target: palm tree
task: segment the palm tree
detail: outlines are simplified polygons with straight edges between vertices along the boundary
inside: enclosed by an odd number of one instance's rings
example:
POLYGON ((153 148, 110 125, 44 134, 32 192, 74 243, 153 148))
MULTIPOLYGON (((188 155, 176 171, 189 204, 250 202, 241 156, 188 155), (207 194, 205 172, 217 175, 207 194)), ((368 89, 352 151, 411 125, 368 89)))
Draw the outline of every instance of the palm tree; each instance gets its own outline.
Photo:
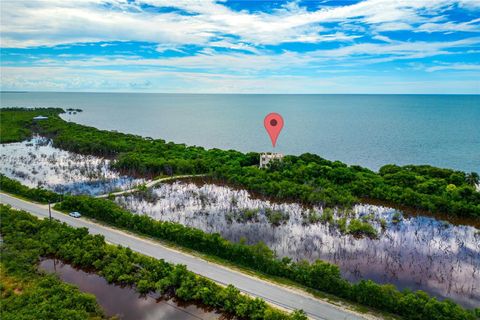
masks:
POLYGON ((466 174, 466 182, 475 187, 476 186, 478 185, 480 181, 480 177, 478 173, 474 172, 473 172, 466 174))

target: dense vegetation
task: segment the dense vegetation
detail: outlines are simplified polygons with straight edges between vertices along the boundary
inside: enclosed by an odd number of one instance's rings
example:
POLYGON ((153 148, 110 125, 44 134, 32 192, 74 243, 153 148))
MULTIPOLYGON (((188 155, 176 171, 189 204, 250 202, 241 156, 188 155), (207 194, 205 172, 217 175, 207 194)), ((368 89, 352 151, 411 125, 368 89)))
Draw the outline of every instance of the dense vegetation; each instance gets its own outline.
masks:
MULTIPOLYGON (((401 315, 407 319, 475 319, 475 312, 480 313, 480 308, 473 311, 467 311, 449 300, 441 302, 421 291, 414 292, 406 291, 400 292, 391 285, 380 285, 370 281, 362 281, 356 284, 352 284, 342 278, 338 266, 322 261, 317 261, 312 264, 305 261, 295 262, 288 258, 278 259, 272 251, 264 244, 250 245, 229 242, 218 234, 209 234, 197 229, 187 227, 177 223, 157 221, 147 216, 133 214, 121 208, 112 201, 84 196, 64 196, 61 202, 56 205, 58 209, 68 211, 79 211, 84 215, 109 224, 118 227, 166 241, 204 253, 225 259, 235 264, 256 270, 266 274, 288 279, 311 288, 327 292, 352 301, 382 310, 401 315), (372 295, 376 299, 369 299, 372 295)), ((363 233, 369 234, 368 224, 364 225, 361 221, 347 227, 345 221, 341 219, 337 222, 343 231, 355 234, 363 233)), ((327 209, 318 219, 322 220, 329 220, 331 210, 327 209)), ((26 194, 35 194, 35 192, 27 192, 26 194)))
MULTIPOLYGON (((421 291, 414 292, 406 291, 401 292, 391 285, 380 285, 373 282, 363 280, 353 285, 341 277, 338 266, 319 260, 311 264, 305 261, 295 262, 288 258, 278 259, 272 251, 264 244, 248 245, 241 243, 233 243, 223 238, 218 234, 209 234, 197 229, 187 227, 177 223, 157 221, 147 216, 133 214, 121 208, 111 201, 83 196, 67 196, 57 207, 62 210, 69 211, 78 211, 87 216, 111 225, 156 238, 169 241, 175 244, 227 260, 241 266, 253 269, 269 275, 286 278, 308 287, 333 294, 351 301, 392 313, 400 315, 406 319, 475 319, 474 312, 465 310, 450 300, 446 300, 441 302, 421 291)), ((368 232, 360 221, 357 227, 349 231, 353 233, 362 232, 368 232)))
POLYGON ((62 109, 52 108, 24 109, 18 108, 11 108, 7 109, 1 109, 0 114, 0 143, 18 142, 29 138, 32 134, 32 127, 36 125, 32 118, 40 115, 47 116, 55 116, 64 111, 62 109))
POLYGON ((54 319, 65 320, 102 319, 104 316, 93 295, 82 293, 76 287, 62 282, 54 275, 50 275, 37 273, 36 268, 39 256, 45 253, 39 240, 32 241, 31 235, 37 228, 32 219, 24 214, 19 215, 16 219, 12 219, 13 212, 3 206, 0 209, 2 224, 1 234, 4 239, 1 249, 0 276, 0 312, 2 320, 15 320, 19 319, 44 320, 54 319))
MULTIPOLYGON (((86 228, 76 229, 56 221, 40 220, 22 211, 16 211, 2 205, 0 209, 1 227, 0 231, 4 241, 2 248, 2 260, 8 272, 17 273, 22 272, 26 277, 35 272, 35 266, 40 256, 53 256, 78 267, 93 269, 109 281, 129 285, 135 285, 137 290, 142 293, 154 291, 173 294, 186 301, 196 301, 244 319, 300 320, 307 319, 302 312, 296 311, 289 315, 272 308, 259 298, 254 299, 244 295, 232 286, 222 287, 207 279, 190 272, 182 265, 175 265, 135 253, 128 248, 106 244, 103 237, 98 235, 89 235, 86 228)), ((22 317, 9 316, 14 310, 26 314, 33 312, 32 308, 37 307, 35 317, 26 315, 25 319, 87 319, 87 313, 92 314, 99 312, 91 296, 78 293, 73 287, 61 283, 53 276, 45 276, 45 280, 40 281, 36 292, 39 296, 27 296, 31 299, 15 297, 2 301, 2 311, 5 311, 6 317, 2 314, 2 319, 18 319, 22 317), (42 297, 49 298, 50 305, 41 303, 42 297), (67 306, 71 306, 69 318, 67 312, 67 306), (57 305, 63 313, 57 314, 57 305), (58 289, 55 293, 51 288, 58 289)), ((7 290, 2 290, 2 294, 7 295, 7 290)))
MULTIPOLYGON (((20 121, 7 120, 8 126, 20 132, 23 127, 51 138, 57 147, 74 152, 116 158, 115 168, 130 174, 146 176, 206 173, 213 177, 264 195, 329 206, 348 206, 363 198, 378 199, 405 206, 464 217, 480 218, 480 193, 476 191, 474 185, 479 182, 477 174, 425 166, 404 166, 386 165, 377 173, 358 166, 348 166, 338 161, 332 162, 315 155, 288 156, 281 162, 276 162, 266 170, 258 168, 259 154, 193 147, 121 133, 101 130, 63 121, 57 116, 50 116, 48 120, 33 122, 19 110, 1 110, 2 124, 4 115, 10 113, 22 115, 12 115, 9 119, 24 119, 20 121)), ((406 291, 400 292, 390 285, 379 285, 371 281, 362 281, 353 285, 341 277, 337 266, 321 261, 311 264, 304 262, 293 262, 289 259, 277 259, 272 251, 262 244, 251 246, 229 242, 217 234, 210 234, 174 223, 156 221, 145 216, 135 215, 120 208, 110 201, 81 197, 68 197, 59 205, 60 209, 79 211, 85 215, 125 229, 144 234, 228 260, 236 264, 268 274, 286 278, 312 288, 327 292, 352 301, 400 315, 407 319, 475 319, 473 311, 468 311, 448 300, 441 302, 420 291, 414 292, 406 291)), ((341 218, 337 223, 342 232, 375 236, 374 232, 365 221, 358 221, 348 226, 341 218)), ((2 182, 2 189, 34 199, 38 191, 30 191, 11 184, 5 188, 2 182)), ((309 221, 328 221, 331 217, 326 214, 321 216, 308 216, 309 221)), ((283 217, 272 211, 269 219, 276 224, 282 223, 283 217)), ((11 134, 12 139, 22 140, 22 134, 11 134)), ((138 283, 132 280, 140 288, 148 282, 138 283)), ((41 201, 43 195, 34 200, 41 201)))
POLYGON ((2 116, 2 126, 7 125, 6 129, 2 129, 10 141, 15 137, 19 140, 25 136, 9 133, 20 131, 27 127, 42 135, 52 138, 55 146, 73 152, 116 158, 115 168, 133 175, 148 176, 182 174, 200 174, 207 173, 213 177, 267 196, 329 206, 348 206, 362 199, 375 199, 416 209, 421 209, 436 213, 440 212, 456 216, 476 218, 480 217, 480 192, 475 190, 475 184, 479 182, 478 174, 438 168, 430 166, 405 166, 387 165, 381 168, 379 173, 357 166, 349 166, 338 161, 330 161, 313 154, 304 154, 300 156, 286 156, 282 162, 275 163, 266 170, 258 168, 259 153, 241 153, 233 150, 205 149, 200 147, 177 144, 159 139, 144 138, 139 136, 98 129, 64 121, 57 116, 35 123, 24 120, 32 116, 32 111, 24 111, 4 109, 0 112, 2 116), (13 119, 24 119, 20 122, 13 119))
POLYGON ((7 177, 0 173, 0 190, 8 192, 14 194, 36 201, 43 203, 54 203, 60 201, 62 197, 61 195, 51 191, 41 188, 30 188, 21 184, 21 183, 15 180, 11 179, 7 177))

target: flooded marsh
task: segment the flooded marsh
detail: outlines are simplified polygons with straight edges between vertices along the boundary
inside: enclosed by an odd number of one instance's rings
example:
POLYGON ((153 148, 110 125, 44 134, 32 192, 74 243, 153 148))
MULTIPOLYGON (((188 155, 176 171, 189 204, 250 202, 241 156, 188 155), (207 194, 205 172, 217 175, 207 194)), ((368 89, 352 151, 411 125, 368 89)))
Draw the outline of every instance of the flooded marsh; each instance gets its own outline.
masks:
POLYGON ((262 241, 281 257, 287 256, 295 260, 305 259, 311 261, 322 259, 339 265, 344 276, 350 280, 371 279, 381 283, 391 283, 400 288, 421 289, 440 298, 450 298, 467 307, 480 306, 480 231, 474 227, 451 224, 447 222, 424 216, 408 216, 397 210, 387 207, 362 204, 357 205, 351 210, 324 209, 320 207, 307 208, 295 203, 280 203, 252 197, 247 191, 211 184, 199 184, 178 181, 170 184, 162 184, 150 191, 117 197, 116 202, 125 208, 139 214, 145 214, 157 220, 170 221, 201 229, 210 233, 217 232, 231 241, 245 241, 250 244, 262 241), (358 236, 346 232, 355 220, 369 224, 375 231, 378 237, 358 236))
MULTIPOLYGON (((244 241, 250 244, 263 242, 281 257, 312 261, 320 259, 339 265, 343 276, 352 281, 371 279, 381 283, 391 283, 402 289, 423 290, 440 298, 449 298, 467 307, 480 306, 480 232, 478 228, 461 224, 455 225, 431 216, 407 214, 403 211, 379 204, 359 204, 350 209, 326 209, 319 207, 306 207, 298 203, 273 201, 253 195, 247 191, 216 184, 185 181, 177 181, 172 183, 166 183, 142 192, 116 197, 115 201, 124 208, 139 214, 145 214, 157 220, 176 222, 211 233, 216 232, 233 242, 244 241), (353 226, 368 227, 370 232, 356 233, 353 226)), ((39 137, 27 141, 0 145, 1 173, 30 187, 41 187, 63 193, 98 195, 131 188, 146 181, 123 175, 110 169, 111 160, 77 154, 54 148, 49 140, 39 137)))
POLYGON ((97 195, 131 188, 136 185, 143 183, 144 179, 136 179, 123 175, 110 169, 110 160, 92 156, 86 156, 58 149, 53 147, 50 140, 40 137, 35 137, 31 140, 0 145, 0 159, 1 165, 0 172, 8 177, 17 180, 28 187, 42 187, 60 193, 97 195))

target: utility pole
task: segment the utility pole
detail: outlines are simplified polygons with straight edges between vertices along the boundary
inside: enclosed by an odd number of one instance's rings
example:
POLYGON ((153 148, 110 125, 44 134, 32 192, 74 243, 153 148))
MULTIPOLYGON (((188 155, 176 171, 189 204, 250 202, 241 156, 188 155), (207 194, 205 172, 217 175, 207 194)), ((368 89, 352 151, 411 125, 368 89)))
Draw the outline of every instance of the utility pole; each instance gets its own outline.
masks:
POLYGON ((50 222, 52 220, 51 211, 51 204, 49 199, 48 206, 49 212, 49 216, 50 222))

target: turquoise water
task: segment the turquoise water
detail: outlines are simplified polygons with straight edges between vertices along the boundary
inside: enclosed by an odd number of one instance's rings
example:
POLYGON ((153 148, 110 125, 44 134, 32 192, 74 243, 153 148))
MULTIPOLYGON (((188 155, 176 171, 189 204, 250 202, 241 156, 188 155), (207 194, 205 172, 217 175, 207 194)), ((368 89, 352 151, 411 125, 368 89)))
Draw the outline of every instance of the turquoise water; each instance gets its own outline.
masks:
POLYGON ((270 140, 263 126, 263 119, 266 114, 274 111, 283 115, 285 125, 274 150, 287 154, 316 153, 327 159, 365 166, 375 170, 386 163, 409 164, 426 164, 469 171, 480 171, 480 95, 233 95, 98 93, 1 93, 1 107, 44 107, 81 108, 85 112, 74 115, 65 115, 65 119, 101 128, 153 137, 190 145, 247 151, 272 151, 270 140))

